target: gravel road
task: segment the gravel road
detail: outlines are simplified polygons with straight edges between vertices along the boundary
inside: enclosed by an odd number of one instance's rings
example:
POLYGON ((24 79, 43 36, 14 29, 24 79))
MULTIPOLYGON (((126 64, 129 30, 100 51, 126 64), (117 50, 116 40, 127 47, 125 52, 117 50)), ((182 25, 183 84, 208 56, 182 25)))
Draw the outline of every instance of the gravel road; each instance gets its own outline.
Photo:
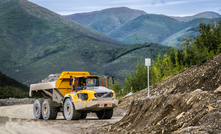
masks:
POLYGON ((64 119, 61 113, 57 114, 59 115, 56 120, 38 120, 34 118, 32 109, 33 105, 31 104, 27 104, 23 105, 5 106, 0 107, 0 133, 2 134, 6 134, 10 133, 15 134, 30 134, 30 133, 34 134, 38 134, 42 133, 47 134, 56 134, 60 133, 67 134, 80 134, 78 133, 84 134, 89 133, 96 132, 96 129, 112 124, 120 120, 123 117, 112 117, 112 119, 108 120, 99 120, 95 115, 91 114, 85 119, 68 121, 64 119))

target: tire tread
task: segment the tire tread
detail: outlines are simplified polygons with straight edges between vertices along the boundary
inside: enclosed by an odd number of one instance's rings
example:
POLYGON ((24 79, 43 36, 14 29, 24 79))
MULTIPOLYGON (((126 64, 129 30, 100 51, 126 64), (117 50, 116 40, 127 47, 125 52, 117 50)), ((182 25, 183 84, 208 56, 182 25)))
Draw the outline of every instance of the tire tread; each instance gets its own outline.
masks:
POLYGON ((57 107, 53 107, 52 102, 52 100, 50 99, 45 99, 44 102, 47 101, 46 103, 48 103, 50 115, 49 114, 48 120, 53 120, 57 118, 58 108, 57 107))

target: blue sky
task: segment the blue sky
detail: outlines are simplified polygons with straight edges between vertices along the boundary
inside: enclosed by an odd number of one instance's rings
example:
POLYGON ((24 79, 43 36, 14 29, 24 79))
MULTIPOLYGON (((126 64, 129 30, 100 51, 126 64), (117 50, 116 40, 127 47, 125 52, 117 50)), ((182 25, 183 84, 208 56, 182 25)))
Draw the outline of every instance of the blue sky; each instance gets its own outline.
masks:
POLYGON ((193 15, 201 12, 208 11, 213 11, 218 13, 221 14, 221 0, 29 0, 29 1, 39 5, 59 14, 64 15, 70 15, 68 14, 87 12, 96 11, 108 8, 115 7, 128 7, 134 9, 142 10, 148 13, 158 14, 162 14, 170 16, 184 16, 193 15))

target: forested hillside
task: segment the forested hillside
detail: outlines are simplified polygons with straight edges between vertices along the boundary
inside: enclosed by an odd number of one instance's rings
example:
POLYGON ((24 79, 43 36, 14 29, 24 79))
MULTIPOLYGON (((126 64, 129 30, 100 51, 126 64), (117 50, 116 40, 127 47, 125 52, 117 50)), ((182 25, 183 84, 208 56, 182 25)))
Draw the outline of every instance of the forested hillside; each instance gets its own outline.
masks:
POLYGON ((25 0, 10 0, 6 1, 0 0, 0 12, 1 10, 0 19, 1 19, 0 24, 0 70, 5 74, 26 84, 37 83, 46 77, 50 74, 60 73, 63 71, 88 71, 92 74, 107 75, 116 75, 116 77, 122 80, 126 77, 127 73, 134 69, 138 60, 142 61, 147 57, 154 59, 156 59, 159 52, 164 53, 166 47, 155 44, 149 43, 138 45, 127 46, 109 36, 81 25, 66 18, 30 2, 25 0))
POLYGON ((80 25, 48 10, 25 0, 10 0, 8 1, 0 0, 0 12, 1 10, 0 19, 0 40, 0 47, 1 45, 0 54, 0 70, 11 77, 18 79, 25 83, 36 82, 45 77, 49 74, 63 71, 64 70, 86 70, 90 71, 94 69, 94 67, 89 67, 90 63, 87 65, 82 65, 85 61, 84 56, 80 56, 87 50, 96 51, 118 47, 121 43, 104 34, 80 25))
POLYGON ((9 97, 20 98, 28 97, 28 95, 29 87, 5 75, 0 72, 0 99, 9 98, 9 97))

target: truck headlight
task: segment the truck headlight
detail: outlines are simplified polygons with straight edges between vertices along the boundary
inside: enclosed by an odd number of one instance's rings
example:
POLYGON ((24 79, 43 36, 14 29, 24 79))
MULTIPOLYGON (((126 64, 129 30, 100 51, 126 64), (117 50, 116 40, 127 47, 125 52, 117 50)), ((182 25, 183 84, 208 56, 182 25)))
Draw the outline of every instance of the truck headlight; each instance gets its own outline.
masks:
POLYGON ((79 99, 84 100, 88 100, 88 94, 86 93, 78 93, 77 95, 79 99))

